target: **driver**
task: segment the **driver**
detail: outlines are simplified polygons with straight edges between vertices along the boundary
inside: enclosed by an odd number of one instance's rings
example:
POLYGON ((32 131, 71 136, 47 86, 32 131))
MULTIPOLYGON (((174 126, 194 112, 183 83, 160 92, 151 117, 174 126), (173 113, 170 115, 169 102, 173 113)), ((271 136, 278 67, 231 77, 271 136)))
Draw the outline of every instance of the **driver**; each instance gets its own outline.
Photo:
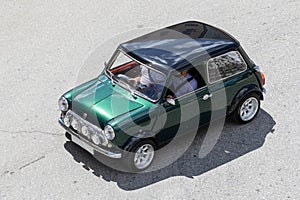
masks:
POLYGON ((157 99, 159 95, 162 91, 166 78, 162 74, 142 65, 140 66, 141 74, 141 75, 135 78, 130 79, 134 82, 134 84, 141 92, 145 94, 152 99, 157 99))
POLYGON ((165 77, 161 74, 153 70, 142 65, 140 66, 141 74, 141 75, 135 78, 132 78, 132 80, 134 80, 136 85, 140 87, 148 87, 159 84, 159 85, 163 85, 165 81, 165 77))

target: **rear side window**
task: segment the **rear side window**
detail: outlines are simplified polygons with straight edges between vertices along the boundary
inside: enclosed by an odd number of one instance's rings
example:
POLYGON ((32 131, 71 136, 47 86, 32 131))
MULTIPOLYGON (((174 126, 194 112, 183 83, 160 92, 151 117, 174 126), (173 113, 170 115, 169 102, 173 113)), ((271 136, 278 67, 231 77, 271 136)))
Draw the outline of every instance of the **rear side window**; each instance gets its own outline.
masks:
POLYGON ((247 66, 245 62, 239 52, 235 51, 231 51, 229 52, 224 54, 210 59, 208 60, 207 64, 208 82, 213 83, 222 79, 229 77, 246 70, 247 66))

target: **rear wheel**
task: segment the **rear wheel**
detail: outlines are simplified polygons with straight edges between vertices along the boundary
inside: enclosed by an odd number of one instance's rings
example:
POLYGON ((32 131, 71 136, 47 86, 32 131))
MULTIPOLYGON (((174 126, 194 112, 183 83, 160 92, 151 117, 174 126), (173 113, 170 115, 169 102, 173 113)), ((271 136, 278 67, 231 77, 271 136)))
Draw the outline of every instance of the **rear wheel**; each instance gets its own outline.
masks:
POLYGON ((233 115, 236 122, 241 123, 247 123, 251 121, 255 118, 259 111, 260 107, 260 101, 259 96, 255 93, 251 93, 243 97, 243 98, 239 103, 233 115))

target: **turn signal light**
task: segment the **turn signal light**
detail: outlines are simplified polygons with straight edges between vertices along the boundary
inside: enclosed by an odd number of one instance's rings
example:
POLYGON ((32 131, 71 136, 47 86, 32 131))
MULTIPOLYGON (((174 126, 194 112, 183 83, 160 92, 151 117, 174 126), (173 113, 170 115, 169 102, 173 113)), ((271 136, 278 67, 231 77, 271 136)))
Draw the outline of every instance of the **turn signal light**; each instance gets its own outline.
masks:
POLYGON ((265 74, 263 72, 259 72, 261 73, 262 81, 263 85, 265 85, 265 74))

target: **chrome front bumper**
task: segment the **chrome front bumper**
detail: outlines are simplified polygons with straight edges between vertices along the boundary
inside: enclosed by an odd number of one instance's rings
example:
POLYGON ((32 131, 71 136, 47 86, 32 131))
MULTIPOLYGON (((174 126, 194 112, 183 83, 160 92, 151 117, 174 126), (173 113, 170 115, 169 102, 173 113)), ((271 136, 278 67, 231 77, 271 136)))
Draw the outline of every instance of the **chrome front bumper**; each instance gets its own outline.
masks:
POLYGON ((113 158, 121 158, 123 154, 110 151, 103 149, 98 146, 95 145, 83 138, 71 129, 69 127, 65 126, 64 121, 63 123, 62 119, 58 119, 59 123, 67 132, 71 134, 71 141, 75 143, 83 148, 94 156, 95 156, 95 152, 97 152, 108 157, 113 158))

